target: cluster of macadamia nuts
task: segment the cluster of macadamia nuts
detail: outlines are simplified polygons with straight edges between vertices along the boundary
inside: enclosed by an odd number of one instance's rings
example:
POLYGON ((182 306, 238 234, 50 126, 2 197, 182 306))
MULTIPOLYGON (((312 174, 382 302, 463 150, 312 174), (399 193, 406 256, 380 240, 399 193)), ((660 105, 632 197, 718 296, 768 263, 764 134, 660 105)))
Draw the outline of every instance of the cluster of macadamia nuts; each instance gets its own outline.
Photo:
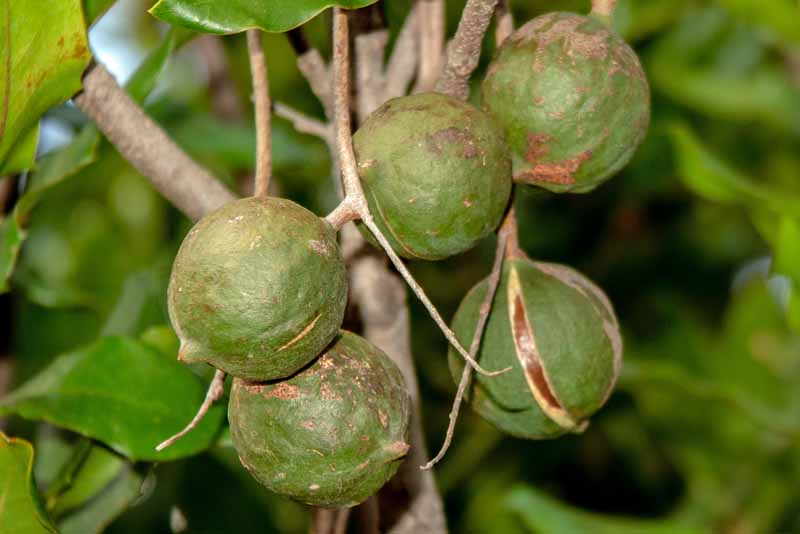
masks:
MULTIPOLYGON (((333 226, 289 199, 252 197, 232 202, 202 219, 187 235, 174 262, 169 289, 169 314, 181 342, 179 358, 187 362, 205 362, 235 377, 228 408, 233 443, 243 464, 258 481, 275 492, 315 506, 352 506, 366 499, 392 477, 408 450, 409 397, 400 371, 386 354, 363 338, 341 329, 347 298, 347 271, 333 226)), ((560 192, 588 192, 624 167, 644 137, 649 121, 649 89, 635 52, 616 34, 595 18, 554 12, 532 20, 512 34, 498 50, 482 84, 483 110, 442 94, 428 93, 392 99, 376 110, 353 136, 360 179, 374 220, 398 255, 411 259, 437 260, 462 253, 496 230, 509 206, 513 182, 560 192)), ((622 342, 611 302, 598 287, 570 267, 533 261, 519 252, 505 264, 476 360, 489 368, 511 368, 500 376, 477 376, 466 396, 472 407, 495 426, 515 436, 541 440, 581 429, 608 398, 620 369, 622 342)), ((453 320, 453 329, 464 346, 470 345, 488 283, 483 280, 467 294, 453 320)), ((451 349, 450 362, 455 379, 460 376, 465 362, 451 349)))

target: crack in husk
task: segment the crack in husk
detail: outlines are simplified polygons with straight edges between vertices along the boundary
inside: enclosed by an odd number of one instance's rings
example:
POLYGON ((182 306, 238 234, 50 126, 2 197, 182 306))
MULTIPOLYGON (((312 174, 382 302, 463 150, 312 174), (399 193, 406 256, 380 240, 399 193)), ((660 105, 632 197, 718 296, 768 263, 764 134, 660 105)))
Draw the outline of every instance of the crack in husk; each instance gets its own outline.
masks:
POLYGON ((516 355, 522 368, 530 390, 539 406, 548 417, 564 429, 575 429, 579 425, 564 408, 551 387, 537 346, 534 332, 528 316, 523 297, 518 272, 513 266, 509 274, 508 296, 509 316, 516 355))

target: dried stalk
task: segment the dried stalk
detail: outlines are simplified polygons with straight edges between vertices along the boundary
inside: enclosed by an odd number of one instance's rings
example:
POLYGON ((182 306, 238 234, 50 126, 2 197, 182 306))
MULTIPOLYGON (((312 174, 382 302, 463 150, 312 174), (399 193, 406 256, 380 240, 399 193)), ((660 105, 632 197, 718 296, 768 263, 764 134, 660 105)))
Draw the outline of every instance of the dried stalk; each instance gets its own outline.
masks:
POLYGON ((172 445, 195 428, 205 416, 214 403, 222 397, 224 393, 224 382, 226 375, 224 371, 217 369, 207 391, 205 398, 198 411, 190 423, 181 431, 159 444, 155 450, 159 452, 172 445))
POLYGON ((254 196, 267 197, 272 172, 271 121, 271 106, 268 81, 268 69, 263 50, 260 30, 252 29, 247 31, 247 40, 253 90, 253 97, 255 108, 255 120, 257 137, 256 156, 256 171, 254 181, 254 196))

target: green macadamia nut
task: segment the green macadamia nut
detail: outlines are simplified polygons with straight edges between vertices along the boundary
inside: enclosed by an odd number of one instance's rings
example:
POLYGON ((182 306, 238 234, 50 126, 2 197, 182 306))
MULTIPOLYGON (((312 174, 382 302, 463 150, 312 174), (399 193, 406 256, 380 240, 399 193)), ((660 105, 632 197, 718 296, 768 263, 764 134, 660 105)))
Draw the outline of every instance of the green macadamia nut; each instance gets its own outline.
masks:
MULTIPOLYGON (((610 303, 602 290, 576 271, 563 265, 535 262, 523 257, 506 261, 476 360, 485 367, 495 369, 511 367, 510 371, 496 377, 474 376, 472 385, 467 394, 470 405, 483 417, 500 429, 514 436, 532 439, 553 438, 570 431, 582 431, 591 415, 601 407, 610 395, 620 370, 622 354, 622 342, 617 321, 610 303)), ((469 347, 478 321, 479 311, 489 284, 484 279, 467 294, 454 317, 452 327, 461 343, 469 347)), ((463 368, 463 359, 451 349, 449 363, 454 379, 459 381, 463 368)))
POLYGON ((197 223, 184 239, 173 266, 168 293, 169 312, 172 324, 181 341, 179 359, 188 362, 206 362, 232 375, 253 380, 270 380, 291 375, 314 359, 337 334, 342 322, 347 299, 346 271, 334 230, 329 224, 298 204, 285 199, 253 197, 232 202, 210 214, 197 223))
MULTIPOLYGON (((398 255, 411 259, 438 260, 466 251, 497 227, 508 204, 511 188, 511 163, 502 131, 488 115, 470 105, 441 94, 427 93, 393 99, 385 103, 369 117, 353 137, 359 173, 370 210, 376 223, 398 255)), ((362 226, 362 230, 371 238, 371 234, 362 226)))
POLYGON ((262 383, 235 378, 229 402, 228 413, 233 443, 245 468, 262 484, 272 491, 310 505, 336 507, 352 506, 362 502, 377 491, 393 476, 407 452, 410 400, 402 375, 394 363, 379 349, 364 339, 343 330, 340 336, 315 362, 287 380, 262 383))
POLYGON ((636 54, 622 38, 595 18, 570 13, 556 12, 533 19, 510 36, 498 50, 488 69, 482 88, 484 108, 503 126, 512 153, 514 181, 539 186, 555 192, 590 192, 626 165, 646 135, 650 114, 649 86, 636 54))

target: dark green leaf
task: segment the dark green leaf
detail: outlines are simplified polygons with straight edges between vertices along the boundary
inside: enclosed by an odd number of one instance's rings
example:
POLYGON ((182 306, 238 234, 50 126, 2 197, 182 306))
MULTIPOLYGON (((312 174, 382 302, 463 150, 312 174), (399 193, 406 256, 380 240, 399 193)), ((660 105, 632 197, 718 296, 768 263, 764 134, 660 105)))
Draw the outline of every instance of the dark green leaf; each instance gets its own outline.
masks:
POLYGON ((679 524, 672 520, 641 520, 590 513, 564 504, 538 490, 523 486, 518 486, 511 491, 507 499, 508 506, 517 513, 533 532, 548 534, 574 534, 581 533, 604 534, 687 534, 704 532, 703 530, 679 524))
MULTIPOLYGON (((51 0, 44 10, 39 2, 2 0, 0 4, 0 91, 4 98, 0 101, 0 167, 8 171, 6 162, 20 146, 20 142, 34 130, 42 114, 53 106, 68 99, 81 88, 81 76, 91 57, 85 29, 80 0, 51 0)), ((14 158, 17 168, 20 162, 18 152, 14 158)), ((30 146, 30 140, 22 141, 22 146, 30 146)))
POLYGON ((191 371, 177 361, 165 358, 155 350, 137 341, 119 337, 107 337, 86 348, 60 356, 39 374, 0 402, 0 415, 14 413, 28 419, 42 420, 101 441, 127 457, 138 460, 169 460, 200 452, 211 444, 221 423, 224 411, 221 405, 215 405, 198 427, 174 445, 159 453, 154 450, 156 445, 185 426, 191 419, 204 397, 205 386, 191 371))
POLYGON ((298 26, 304 23, 329 7, 336 6, 353 9, 373 4, 378 0, 294 0, 290 2, 283 0, 230 0, 226 2, 209 2, 205 0, 161 0, 149 11, 155 16, 171 24, 183 26, 199 32, 220 34, 237 33, 252 28, 259 28, 268 32, 283 32, 298 26))
POLYGON ((4 532, 19 534, 56 533, 56 531, 42 509, 33 481, 32 472, 34 454, 32 445, 27 441, 16 438, 9 438, 0 431, 0 524, 4 532))

